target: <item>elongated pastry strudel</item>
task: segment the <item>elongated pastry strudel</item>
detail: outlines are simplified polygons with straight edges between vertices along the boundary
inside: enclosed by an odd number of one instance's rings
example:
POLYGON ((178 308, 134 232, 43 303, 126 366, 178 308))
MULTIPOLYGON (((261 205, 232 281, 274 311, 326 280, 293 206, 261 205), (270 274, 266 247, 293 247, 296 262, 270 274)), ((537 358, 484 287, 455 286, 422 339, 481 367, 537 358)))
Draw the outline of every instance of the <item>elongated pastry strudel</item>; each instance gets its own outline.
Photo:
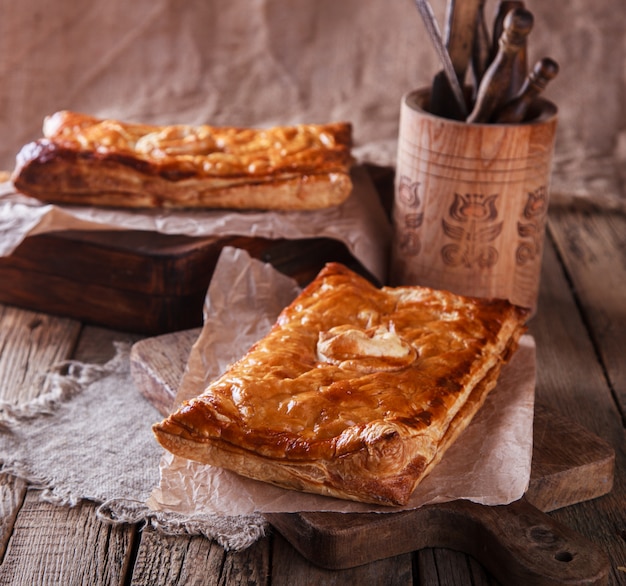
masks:
POLYGON ((305 124, 264 129, 200 126, 155 126, 102 119, 74 112, 60 111, 44 119, 43 138, 23 146, 18 154, 12 180, 19 191, 48 203, 122 207, 129 208, 221 208, 275 210, 306 210, 323 208, 339 204, 351 194, 352 186, 349 171, 353 160, 351 154, 351 127, 349 123, 305 124))
POLYGON ((270 332, 198 396, 152 428, 161 445, 176 455, 229 469, 242 475, 288 488, 365 502, 390 505, 405 505, 416 486, 432 469, 474 416, 496 383, 502 366, 516 349, 519 337, 525 330, 527 311, 502 300, 473 299, 422 287, 377 288, 339 263, 329 263, 293 303, 284 309, 270 332))

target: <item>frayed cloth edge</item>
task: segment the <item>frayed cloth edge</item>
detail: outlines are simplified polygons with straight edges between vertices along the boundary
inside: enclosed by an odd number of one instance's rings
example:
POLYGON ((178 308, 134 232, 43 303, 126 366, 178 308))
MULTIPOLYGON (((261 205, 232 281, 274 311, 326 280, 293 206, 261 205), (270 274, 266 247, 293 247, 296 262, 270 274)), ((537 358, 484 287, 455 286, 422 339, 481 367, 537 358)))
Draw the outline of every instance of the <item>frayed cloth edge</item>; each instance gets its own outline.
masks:
MULTIPOLYGON (((239 552, 246 549, 268 534, 270 525, 261 514, 241 516, 213 515, 197 515, 190 517, 168 512, 158 512, 151 509, 143 502, 126 499, 112 499, 99 504, 96 509, 96 517, 101 521, 110 525, 131 524, 142 524, 153 528, 164 535, 179 536, 202 536, 215 541, 227 551, 239 552)), ((28 483, 28 490, 39 490, 39 500, 58 506, 74 507, 87 500, 70 492, 60 492, 49 484, 49 480, 31 475, 27 470, 17 464, 2 468, 3 473, 11 475, 28 483)))
POLYGON ((97 517, 102 521, 109 524, 136 524, 143 523, 166 535, 177 536, 181 535, 196 536, 200 535, 215 541, 227 551, 241 551, 249 547, 260 539, 266 536, 269 530, 269 524, 261 514, 242 516, 198 515, 190 517, 172 513, 152 510, 145 503, 123 499, 112 499, 99 505, 96 511, 97 517))
POLYGON ((52 366, 48 372, 38 377, 34 383, 42 389, 41 393, 30 401, 16 404, 0 400, 0 431, 9 432, 18 427, 22 421, 27 421, 39 416, 54 413, 60 406, 79 394, 95 381, 111 373, 120 372, 129 368, 130 343, 115 342, 116 353, 113 358, 103 365, 85 363, 78 361, 64 361, 52 366))

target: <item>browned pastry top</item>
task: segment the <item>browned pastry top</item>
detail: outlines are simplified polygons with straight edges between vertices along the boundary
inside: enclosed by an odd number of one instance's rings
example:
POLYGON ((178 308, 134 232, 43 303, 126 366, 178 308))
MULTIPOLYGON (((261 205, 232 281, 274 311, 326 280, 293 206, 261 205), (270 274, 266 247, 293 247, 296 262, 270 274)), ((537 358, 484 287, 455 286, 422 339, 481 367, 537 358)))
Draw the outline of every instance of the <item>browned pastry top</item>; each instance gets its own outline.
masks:
POLYGON ((469 383, 476 384, 495 363, 484 363, 479 357, 490 353, 504 334, 503 321, 522 321, 520 310, 505 301, 470 299, 422 287, 378 288, 338 264, 329 264, 295 303, 285 309, 271 332, 203 395, 190 401, 161 425, 163 430, 200 441, 213 437, 270 458, 310 460, 337 458, 359 450, 376 438, 401 434, 437 436, 454 415, 458 398, 469 383))
POLYGON ((128 123, 110 119, 101 119, 80 113, 61 111, 46 118, 44 122, 42 148, 51 143, 69 150, 92 152, 102 157, 129 156, 155 164, 165 171, 174 167, 181 177, 191 172, 198 176, 232 177, 243 176, 262 176, 293 171, 318 173, 346 169, 351 163, 351 128, 348 123, 306 124, 258 129, 247 128, 180 125, 159 126, 128 123))

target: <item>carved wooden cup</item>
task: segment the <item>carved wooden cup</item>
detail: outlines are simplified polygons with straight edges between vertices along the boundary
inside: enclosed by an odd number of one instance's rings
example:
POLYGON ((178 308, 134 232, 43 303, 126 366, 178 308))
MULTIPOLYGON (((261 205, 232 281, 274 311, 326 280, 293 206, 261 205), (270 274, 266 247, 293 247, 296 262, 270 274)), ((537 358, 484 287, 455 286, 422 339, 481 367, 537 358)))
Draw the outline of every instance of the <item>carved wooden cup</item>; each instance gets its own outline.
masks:
POLYGON ((392 253, 390 280, 393 285, 424 285, 469 296, 506 298, 515 304, 536 310, 558 109, 547 100, 539 100, 529 122, 521 124, 468 124, 428 114, 429 90, 423 89, 411 92, 402 97, 394 205, 394 239, 392 253))

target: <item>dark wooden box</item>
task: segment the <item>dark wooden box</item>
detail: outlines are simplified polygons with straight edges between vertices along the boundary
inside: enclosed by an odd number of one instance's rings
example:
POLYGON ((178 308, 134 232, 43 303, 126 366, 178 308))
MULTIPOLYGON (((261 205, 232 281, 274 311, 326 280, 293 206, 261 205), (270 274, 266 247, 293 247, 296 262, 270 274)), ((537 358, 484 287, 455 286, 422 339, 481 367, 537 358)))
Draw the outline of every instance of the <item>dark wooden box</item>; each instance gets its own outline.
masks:
POLYGON ((301 285, 310 281, 327 261, 335 260, 347 264, 364 274, 364 269, 353 258, 342 243, 328 239, 307 239, 294 241, 239 237, 218 238, 210 237, 199 238, 142 231, 66 231, 36 235, 25 239, 11 256, 0 258, 0 302, 25 308, 77 319, 90 323, 131 332, 155 335, 198 326, 202 324, 202 306, 218 256, 225 245, 246 249, 255 258, 271 263, 279 270, 295 278, 301 285))

